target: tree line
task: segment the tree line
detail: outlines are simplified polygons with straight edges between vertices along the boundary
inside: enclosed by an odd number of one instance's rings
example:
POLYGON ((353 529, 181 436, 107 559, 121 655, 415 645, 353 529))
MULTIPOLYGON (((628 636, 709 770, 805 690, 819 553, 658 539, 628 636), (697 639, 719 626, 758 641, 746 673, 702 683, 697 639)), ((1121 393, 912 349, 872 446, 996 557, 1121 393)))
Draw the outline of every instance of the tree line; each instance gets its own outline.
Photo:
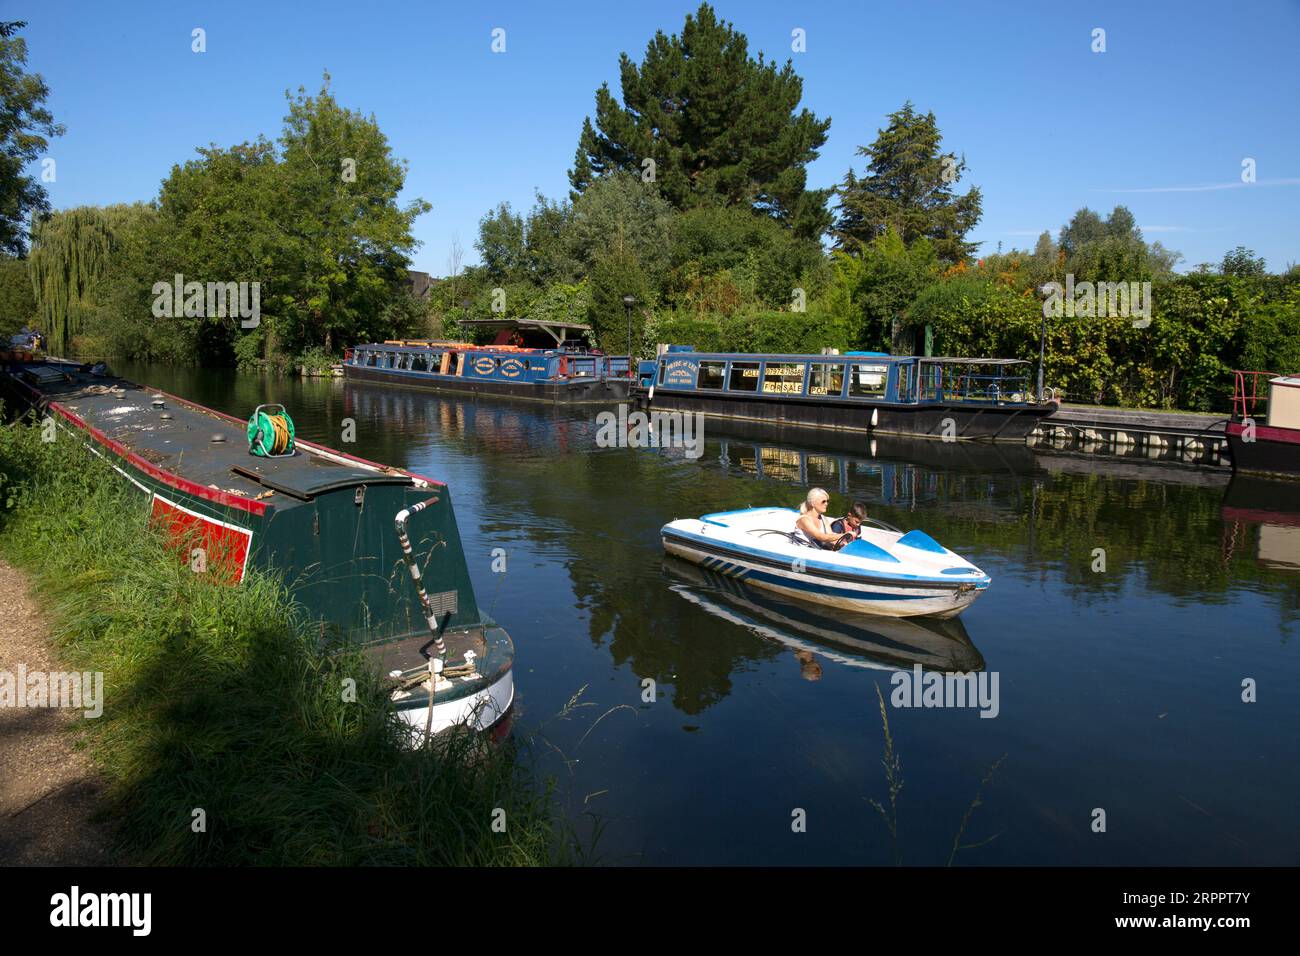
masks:
MULTIPOLYGON (((655 33, 640 60, 619 56, 619 96, 602 84, 580 129, 566 197, 536 196, 531 208, 518 210, 503 202, 483 216, 475 242, 482 264, 462 269, 458 247, 426 300, 414 298, 405 279, 415 247, 410 227, 427 202, 396 203, 406 172, 373 119, 338 105, 325 82, 317 96, 292 96, 280 138, 209 149, 172 171, 152 203, 47 212, 33 190, 0 193, 7 257, 0 265, 0 306, 6 319, 35 315, 57 348, 166 361, 281 365, 327 361, 352 342, 405 335, 473 338, 465 319, 528 318, 590 324, 597 346, 621 353, 629 333, 640 356, 662 341, 720 350, 805 352, 858 348, 1036 359, 1045 283, 1151 283, 1149 324, 1112 314, 1052 319, 1047 326, 1047 380, 1072 400, 1219 409, 1231 367, 1300 369, 1300 279, 1295 268, 1274 276, 1249 249, 1234 248, 1219 263, 1176 274, 1181 255, 1145 238, 1125 206, 1104 215, 1083 207, 1055 233, 1045 230, 1032 249, 980 254, 969 236, 981 219, 983 198, 962 156, 945 148, 936 116, 905 102, 857 152, 863 162, 832 188, 808 188, 807 169, 827 140, 831 122, 802 105, 802 81, 791 66, 750 54, 747 38, 703 3, 676 34, 655 33), (150 288, 174 275, 262 283, 261 322, 251 331, 223 317, 184 314, 163 322, 150 315, 150 288), (14 210, 37 216, 26 258, 11 238, 23 230, 14 210)), ((24 77, 22 39, 3 35, 1 83, 24 77)), ((27 119, 35 138, 60 132, 39 108, 44 83, 36 83, 27 119)), ((5 143, 5 156, 34 158, 28 144, 5 143)))

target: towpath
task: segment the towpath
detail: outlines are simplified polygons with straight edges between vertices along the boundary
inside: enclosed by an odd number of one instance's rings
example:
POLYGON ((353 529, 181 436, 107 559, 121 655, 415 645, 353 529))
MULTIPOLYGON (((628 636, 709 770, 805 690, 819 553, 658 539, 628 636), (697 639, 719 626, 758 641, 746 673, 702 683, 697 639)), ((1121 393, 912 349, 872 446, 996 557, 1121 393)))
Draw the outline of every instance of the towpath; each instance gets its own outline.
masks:
MULTIPOLYGON (((68 731, 70 722, 86 719, 80 710, 0 706, 0 866, 29 865, 112 865, 115 861, 110 853, 111 827, 97 816, 104 805, 102 781, 88 755, 74 746, 75 736, 68 731)), ((50 624, 40 610, 32 587, 22 573, 0 558, 0 674, 17 676, 20 664, 29 672, 61 670, 52 645, 50 624)))

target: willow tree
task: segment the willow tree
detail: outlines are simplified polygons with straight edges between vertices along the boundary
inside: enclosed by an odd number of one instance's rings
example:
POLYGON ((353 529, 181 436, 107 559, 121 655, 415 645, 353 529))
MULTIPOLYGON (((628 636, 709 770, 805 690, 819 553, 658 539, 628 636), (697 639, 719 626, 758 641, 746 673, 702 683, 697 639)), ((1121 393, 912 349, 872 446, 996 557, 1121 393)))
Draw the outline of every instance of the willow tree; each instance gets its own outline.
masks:
POLYGON ((52 214, 34 223, 29 271, 37 304, 38 321, 49 338, 51 350, 58 354, 66 353, 73 336, 83 331, 86 319, 95 310, 94 289, 107 273, 119 244, 119 236, 140 206, 117 205, 106 207, 83 206, 52 214))

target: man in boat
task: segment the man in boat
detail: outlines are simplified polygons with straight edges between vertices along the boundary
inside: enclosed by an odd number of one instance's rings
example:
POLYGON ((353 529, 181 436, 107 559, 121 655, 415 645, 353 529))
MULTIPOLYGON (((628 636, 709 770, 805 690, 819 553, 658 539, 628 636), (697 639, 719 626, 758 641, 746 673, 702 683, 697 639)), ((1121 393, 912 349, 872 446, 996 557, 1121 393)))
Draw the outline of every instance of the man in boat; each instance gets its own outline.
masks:
POLYGON ((841 535, 848 535, 850 540, 856 540, 860 535, 860 527, 867 517, 867 506, 860 500, 855 500, 848 513, 843 517, 832 522, 830 526, 832 532, 841 535))
POLYGON ((796 543, 827 550, 837 550, 852 539, 843 532, 836 534, 825 517, 829 504, 829 495, 823 488, 811 488, 800 508, 800 516, 796 522, 796 527, 792 537, 796 543))

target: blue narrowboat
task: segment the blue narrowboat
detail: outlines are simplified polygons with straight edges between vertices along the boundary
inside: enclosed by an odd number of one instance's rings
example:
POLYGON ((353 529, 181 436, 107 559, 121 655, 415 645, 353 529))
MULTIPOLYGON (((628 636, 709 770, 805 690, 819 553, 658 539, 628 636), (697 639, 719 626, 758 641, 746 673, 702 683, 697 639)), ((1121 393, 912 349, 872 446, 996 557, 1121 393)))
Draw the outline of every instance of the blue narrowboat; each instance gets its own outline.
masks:
POLYGON ((361 345, 348 350, 343 365, 344 377, 353 380, 480 395, 503 396, 559 403, 616 401, 628 398, 632 381, 629 358, 567 348, 525 348, 506 345, 476 346, 461 342, 403 340, 361 345))
POLYGON ((1056 401, 1036 401, 1029 389, 1027 362, 1011 359, 899 356, 873 352, 813 355, 781 354, 703 353, 681 346, 671 346, 652 363, 639 363, 638 382, 645 400, 654 409, 698 412, 721 418, 873 434, 905 435, 950 440, 970 439, 1024 442, 1040 420, 1057 410, 1056 401))

